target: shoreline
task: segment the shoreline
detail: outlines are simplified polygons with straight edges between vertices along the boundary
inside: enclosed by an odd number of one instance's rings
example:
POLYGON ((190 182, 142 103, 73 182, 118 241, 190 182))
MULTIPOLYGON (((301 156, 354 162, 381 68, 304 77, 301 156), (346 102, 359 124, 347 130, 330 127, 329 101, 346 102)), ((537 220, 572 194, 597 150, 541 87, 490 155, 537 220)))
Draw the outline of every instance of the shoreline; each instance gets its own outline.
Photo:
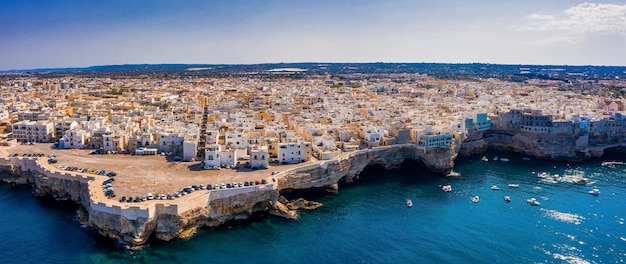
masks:
MULTIPOLYGON (((6 166, 11 167, 10 174, 14 177, 1 177, 1 181, 21 183, 32 183, 33 194, 39 196, 48 194, 59 200, 71 200, 80 205, 86 211, 81 223, 96 229, 101 236, 128 243, 133 248, 147 243, 152 236, 166 241, 176 238, 187 238, 193 235, 197 228, 219 226, 230 221, 247 219, 256 212, 271 212, 280 206, 278 200, 281 191, 289 189, 300 190, 315 188, 324 188, 336 192, 338 182, 352 182, 358 180, 359 174, 368 165, 381 165, 386 169, 396 167, 407 159, 413 159, 421 163, 431 171, 445 175, 450 173, 454 167, 454 161, 461 151, 464 142, 458 138, 450 148, 423 149, 414 144, 392 145, 343 153, 332 159, 295 167, 265 178, 268 184, 231 189, 195 191, 186 196, 172 200, 155 200, 130 204, 121 204, 106 197, 101 185, 109 177, 62 171, 49 164, 41 157, 36 158, 26 157, 0 158, 0 163, 3 167, 3 174, 7 173, 6 166)), ((489 143, 485 144, 481 143, 479 149, 472 145, 474 141, 463 149, 464 156, 483 152, 490 149, 489 143)), ((598 147, 602 151, 595 151, 590 155, 581 156, 583 160, 593 157, 601 157, 605 149, 617 147, 626 147, 624 143, 598 147)), ((529 153, 505 150, 525 155, 529 153)), ((494 144, 494 149, 499 149, 499 144, 494 144)), ((547 158, 551 160, 568 160, 560 159, 547 158)))

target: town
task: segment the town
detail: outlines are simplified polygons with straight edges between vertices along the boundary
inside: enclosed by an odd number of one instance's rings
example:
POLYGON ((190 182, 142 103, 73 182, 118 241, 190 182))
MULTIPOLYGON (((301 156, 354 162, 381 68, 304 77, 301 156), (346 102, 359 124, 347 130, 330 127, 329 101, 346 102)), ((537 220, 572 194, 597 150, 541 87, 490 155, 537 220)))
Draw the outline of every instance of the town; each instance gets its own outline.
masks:
MULTIPOLYGON (((83 222, 97 229, 102 235, 135 245, 144 245, 153 231, 162 240, 191 236, 200 225, 215 226, 262 211, 292 219, 298 218, 291 210, 299 208, 315 208, 321 205, 314 202, 287 201, 279 197, 284 190, 319 188, 336 193, 338 181, 353 182, 367 165, 378 163, 390 168, 408 159, 417 159, 429 169, 450 176, 458 176, 453 170, 455 156, 479 153, 491 148, 521 153, 532 158, 554 160, 579 160, 601 156, 606 149, 623 148, 626 123, 622 94, 626 83, 613 75, 609 80, 571 82, 529 78, 520 83, 501 78, 469 79, 459 78, 443 79, 420 73, 391 73, 363 74, 357 73, 321 74, 298 68, 276 68, 253 73, 230 73, 219 76, 172 77, 141 75, 113 75, 93 76, 65 74, 61 76, 31 75, 3 76, 0 119, 4 125, 0 139, 3 182, 33 183, 35 195, 51 194, 57 199, 70 199, 85 207, 83 222), (168 228, 142 231, 145 224, 158 219, 161 214, 184 220, 157 223, 168 228), (143 223, 130 229, 117 226, 128 221, 143 223), (204 207, 209 214, 198 214, 204 207)), ((184 73, 196 73, 197 69, 187 69, 184 73)), ((520 68, 525 75, 529 68, 520 68)))

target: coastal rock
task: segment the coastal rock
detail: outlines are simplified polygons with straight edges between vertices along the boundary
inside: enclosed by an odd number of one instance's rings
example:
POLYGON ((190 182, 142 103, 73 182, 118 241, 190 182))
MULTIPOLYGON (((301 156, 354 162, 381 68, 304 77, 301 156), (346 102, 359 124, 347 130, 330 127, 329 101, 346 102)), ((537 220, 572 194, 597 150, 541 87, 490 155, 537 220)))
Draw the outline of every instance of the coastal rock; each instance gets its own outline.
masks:
POLYGON ((287 206, 277 201, 274 205, 274 209, 270 210, 270 214, 276 216, 284 218, 293 220, 297 220, 298 218, 297 213, 296 215, 295 211, 290 210, 287 206))
POLYGON ((312 201, 308 201, 302 198, 299 198, 285 205, 291 210, 295 210, 302 209, 309 210, 313 210, 323 206, 323 204, 318 202, 312 201))

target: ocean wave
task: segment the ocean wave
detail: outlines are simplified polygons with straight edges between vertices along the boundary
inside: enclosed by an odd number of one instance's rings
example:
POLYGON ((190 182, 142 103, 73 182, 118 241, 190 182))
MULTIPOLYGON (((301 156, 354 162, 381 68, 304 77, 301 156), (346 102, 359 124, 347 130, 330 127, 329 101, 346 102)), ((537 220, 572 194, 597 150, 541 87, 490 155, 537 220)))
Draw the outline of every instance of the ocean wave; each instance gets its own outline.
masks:
POLYGON ((561 212, 554 210, 550 210, 541 208, 542 212, 543 211, 545 216, 550 218, 556 220, 567 223, 572 223, 577 225, 581 223, 585 219, 583 216, 575 214, 561 212))

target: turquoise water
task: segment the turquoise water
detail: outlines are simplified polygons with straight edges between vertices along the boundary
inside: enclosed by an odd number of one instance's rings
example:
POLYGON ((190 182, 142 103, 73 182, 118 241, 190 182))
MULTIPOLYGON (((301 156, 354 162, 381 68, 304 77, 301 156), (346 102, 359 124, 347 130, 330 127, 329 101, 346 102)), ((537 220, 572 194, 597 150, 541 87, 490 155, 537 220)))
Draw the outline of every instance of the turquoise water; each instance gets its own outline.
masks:
MULTIPOLYGON (((0 184, 0 232, 1 262, 76 263, 352 263, 558 263, 568 262, 617 263, 626 261, 626 166, 610 168, 599 166, 600 160, 572 164, 543 161, 523 161, 521 156, 501 153, 490 153, 489 158, 496 154, 510 158, 510 162, 484 162, 477 156, 459 159, 456 168, 463 176, 457 179, 441 178, 407 161, 402 170, 386 171, 370 166, 359 183, 342 187, 337 195, 318 198, 325 206, 317 210, 300 213, 301 220, 291 221, 268 217, 215 229, 203 229, 191 240, 153 243, 142 251, 135 252, 118 249, 108 240, 97 239, 81 230, 74 218, 75 206, 32 197, 29 187, 0 184), (569 180, 573 176, 583 176, 591 180, 591 184, 579 185, 568 182, 548 182, 540 180, 532 171, 558 174, 569 180), (542 205, 533 207, 523 200, 536 197, 542 205), (449 183, 454 188, 451 193, 441 192, 440 186, 449 183), (601 189, 601 195, 593 196, 587 193, 594 187, 601 189), (407 209, 405 198, 412 199, 414 206, 407 209), (480 195, 480 202, 472 203, 469 198, 480 195), (505 194, 513 200, 509 203, 502 201, 505 194), (506 187, 510 183, 519 184, 519 188, 506 187), (501 190, 490 190, 491 185, 498 185, 501 190)), ((618 156, 613 159, 626 160, 618 156)))

